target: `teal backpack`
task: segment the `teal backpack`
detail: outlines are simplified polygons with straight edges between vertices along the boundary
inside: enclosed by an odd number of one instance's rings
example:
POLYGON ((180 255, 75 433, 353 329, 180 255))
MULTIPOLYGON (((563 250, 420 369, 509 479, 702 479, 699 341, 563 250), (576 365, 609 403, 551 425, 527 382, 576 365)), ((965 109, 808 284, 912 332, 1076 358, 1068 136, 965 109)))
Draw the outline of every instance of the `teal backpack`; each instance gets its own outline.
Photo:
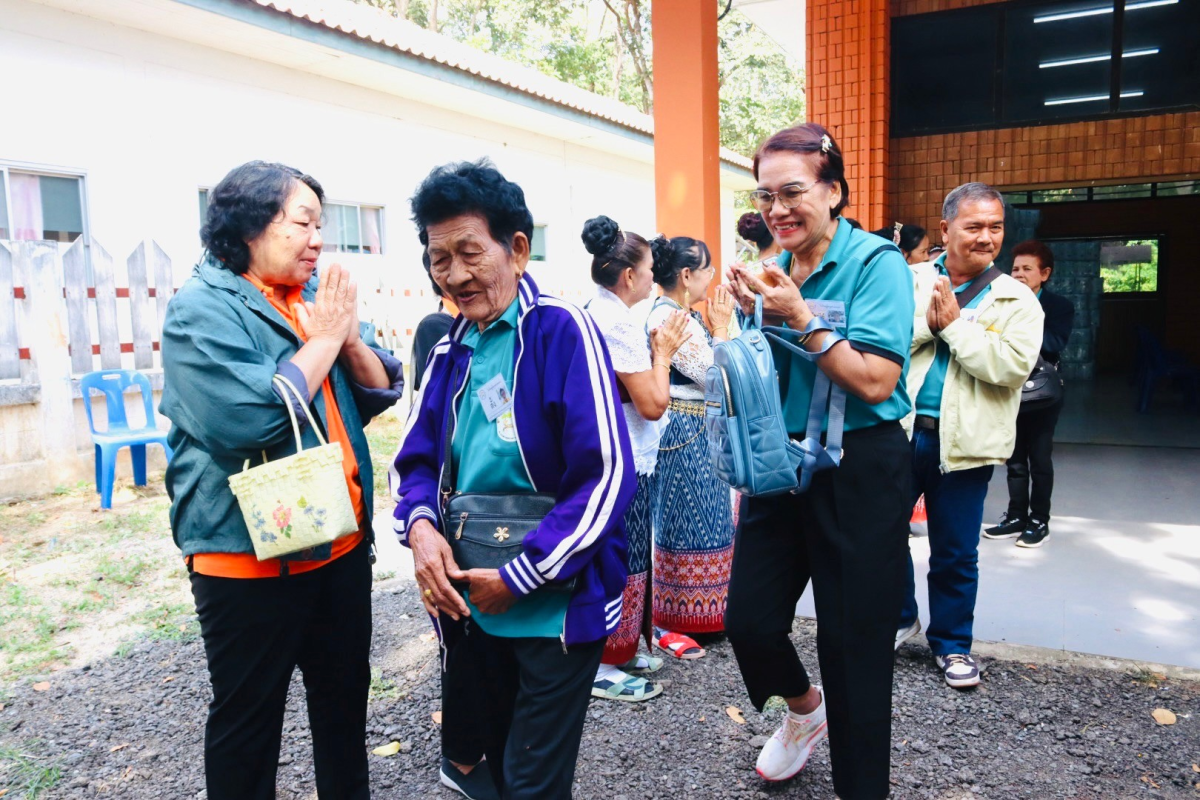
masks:
MULTIPOLYGON (((783 421, 779 383, 771 346, 776 344, 812 362, 843 338, 829 322, 817 316, 804 331, 762 325, 762 297, 756 295, 753 321, 738 338, 713 345, 713 364, 705 375, 705 419, 709 456, 717 477, 745 496, 765 496, 808 491, 814 473, 839 466, 847 398, 843 389, 833 384, 823 370, 817 369, 804 441, 797 442, 789 437, 783 421), (787 338, 806 339, 809 334, 829 330, 820 352, 812 353, 787 338), (825 445, 820 441, 825 415, 829 414, 825 445)), ((882 252, 897 249, 890 244, 875 249, 865 260, 867 264, 882 252)))

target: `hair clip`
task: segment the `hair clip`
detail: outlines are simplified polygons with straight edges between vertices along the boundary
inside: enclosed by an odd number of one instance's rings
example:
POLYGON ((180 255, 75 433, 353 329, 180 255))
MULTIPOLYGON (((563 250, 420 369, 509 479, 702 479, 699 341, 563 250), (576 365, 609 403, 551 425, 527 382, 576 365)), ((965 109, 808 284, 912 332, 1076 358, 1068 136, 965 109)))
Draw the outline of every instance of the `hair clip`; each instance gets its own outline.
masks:
POLYGON ((898 247, 900 244, 902 228, 904 224, 898 221, 894 223, 893 234, 893 243, 898 247))
POLYGON ((823 134, 821 138, 821 152, 824 154, 828 154, 833 146, 831 138, 828 134, 823 134))

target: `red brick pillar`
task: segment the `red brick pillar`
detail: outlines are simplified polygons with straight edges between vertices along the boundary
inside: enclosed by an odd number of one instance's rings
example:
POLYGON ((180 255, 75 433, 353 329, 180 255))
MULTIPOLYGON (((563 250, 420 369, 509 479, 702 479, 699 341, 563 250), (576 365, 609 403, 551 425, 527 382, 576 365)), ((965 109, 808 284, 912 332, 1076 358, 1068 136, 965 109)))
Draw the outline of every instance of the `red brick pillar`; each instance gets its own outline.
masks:
POLYGON ((808 0, 806 8, 807 114, 809 120, 822 124, 832 132, 843 152, 851 194, 851 205, 846 214, 856 218, 868 229, 875 229, 891 222, 887 189, 889 134, 888 123, 889 103, 890 21, 888 0, 808 0))

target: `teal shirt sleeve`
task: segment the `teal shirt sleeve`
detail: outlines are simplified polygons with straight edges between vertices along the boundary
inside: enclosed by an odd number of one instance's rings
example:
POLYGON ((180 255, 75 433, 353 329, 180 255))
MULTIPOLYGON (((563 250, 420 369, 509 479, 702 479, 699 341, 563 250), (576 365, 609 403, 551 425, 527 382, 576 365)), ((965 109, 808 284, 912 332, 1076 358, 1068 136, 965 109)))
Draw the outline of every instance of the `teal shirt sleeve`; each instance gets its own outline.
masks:
POLYGON ((886 358, 902 366, 907 364, 912 340, 915 309, 912 272, 900 253, 888 251, 884 253, 861 271, 847 316, 848 327, 846 337, 857 350, 886 358))

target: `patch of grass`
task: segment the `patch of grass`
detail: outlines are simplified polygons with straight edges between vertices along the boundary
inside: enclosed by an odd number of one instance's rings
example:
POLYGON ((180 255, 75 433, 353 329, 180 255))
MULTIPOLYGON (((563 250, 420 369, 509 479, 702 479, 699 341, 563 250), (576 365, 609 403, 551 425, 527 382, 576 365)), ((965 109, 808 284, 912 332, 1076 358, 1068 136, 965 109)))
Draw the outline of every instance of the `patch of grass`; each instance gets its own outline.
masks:
POLYGON ((96 562, 95 568, 98 575, 111 582, 127 587, 140 584, 142 575, 154 566, 150 561, 135 554, 127 554, 123 557, 114 557, 104 553, 96 562))
POLYGON ((147 626, 146 638, 153 640, 170 640, 179 641, 193 638, 199 634, 199 624, 192 607, 182 603, 169 603, 148 607, 132 617, 132 621, 147 626))
POLYGON ((16 789, 13 798, 22 796, 28 800, 35 800, 52 788, 62 779, 62 773, 56 759, 45 756, 38 756, 22 750, 6 746, 0 748, 0 776, 8 790, 16 789))
POLYGON ((25 516, 26 525, 31 528, 41 526, 48 520, 48 516, 44 512, 36 510, 28 512, 25 516))
POLYGON ((377 582, 390 580, 396 577, 395 571, 389 571, 380 572, 375 574, 373 580, 377 582))
MULTIPOLYGON (((375 501, 377 510, 391 506, 388 483, 388 472, 391 466, 403 432, 403 419, 386 412, 372 421, 366 430, 371 456, 374 478, 375 501)), ((408 396, 399 400, 400 411, 407 413, 408 396)))
POLYGON ((371 666, 371 680, 369 690, 369 701, 392 700, 407 696, 407 693, 402 691, 391 681, 383 677, 381 668, 371 666))

